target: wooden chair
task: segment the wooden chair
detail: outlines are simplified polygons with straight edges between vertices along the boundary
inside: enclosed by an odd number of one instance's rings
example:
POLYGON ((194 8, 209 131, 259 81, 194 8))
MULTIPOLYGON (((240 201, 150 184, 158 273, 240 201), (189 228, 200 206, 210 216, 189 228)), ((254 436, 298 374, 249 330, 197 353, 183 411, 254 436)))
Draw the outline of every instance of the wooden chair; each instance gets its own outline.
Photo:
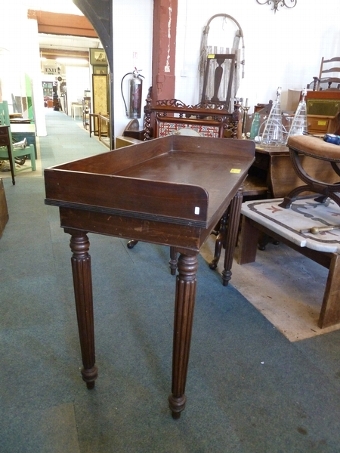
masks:
POLYGON ((27 145, 29 146, 16 147, 13 145, 12 136, 10 129, 10 119, 8 109, 8 105, 7 101, 3 101, 0 105, 0 126, 2 126, 0 133, 0 160, 9 160, 12 179, 12 184, 15 185, 15 175, 19 172, 28 168, 31 168, 34 172, 36 169, 35 152, 35 148, 33 144, 27 145), (27 157, 29 157, 31 162, 31 166, 20 169, 16 168, 15 164, 17 158, 24 162, 27 157))
POLYGON ((318 77, 314 77, 313 86, 313 91, 318 91, 323 89, 334 90, 340 90, 340 57, 335 57, 327 60, 323 57, 321 61, 320 69, 318 77), (337 84, 337 86, 332 86, 332 84, 337 84))
POLYGON ((340 183, 338 179, 340 176, 340 146, 326 142, 319 138, 301 135, 303 136, 293 136, 289 138, 288 145, 294 170, 300 178, 305 184, 294 189, 285 197, 280 206, 289 209, 295 199, 296 200, 301 193, 310 192, 320 195, 315 200, 323 203, 328 197, 334 201, 340 207, 340 183), (325 162, 325 165, 330 165, 334 172, 334 182, 328 180, 323 181, 310 176, 303 166, 302 161, 303 156, 308 156, 325 162))
POLYGON ((182 101, 176 99, 166 100, 160 100, 153 104, 151 97, 148 96, 144 110, 145 114, 144 119, 144 123, 145 139, 147 140, 177 133, 179 129, 188 128, 195 130, 202 136, 216 138, 236 138, 239 120, 239 105, 235 105, 234 112, 230 113, 221 105, 212 107, 201 103, 192 106, 184 104, 182 101))
POLYGON ((200 99, 202 104, 223 105, 226 110, 231 110, 233 100, 236 96, 240 85, 240 79, 244 77, 244 49, 245 51, 243 32, 241 27, 237 20, 228 14, 220 13, 212 16, 203 27, 200 48, 200 57, 199 66, 200 80, 199 87, 200 99), (230 40, 229 44, 224 40, 230 40), (213 43, 218 35, 217 41, 213 43), (227 29, 228 33, 224 33, 227 29))
MULTIPOLYGON (((176 99, 166 100, 159 100, 153 105, 150 90, 144 110, 145 114, 144 121, 144 131, 146 140, 162 137, 173 134, 190 135, 199 135, 204 137, 219 138, 236 138, 238 130, 239 116, 239 107, 237 104, 233 113, 226 111, 223 104, 214 106, 208 105, 203 103, 192 106, 188 106, 181 101, 176 99)), ((242 190, 240 190, 231 203, 221 222, 223 226, 223 235, 219 230, 217 233, 217 242, 219 245, 215 248, 219 256, 215 256, 213 261, 217 263, 220 257, 222 245, 226 236, 228 237, 228 243, 236 242, 238 223, 234 225, 232 219, 238 219, 242 200, 242 190), (229 225, 227 229, 225 226, 228 218, 229 225)), ((225 259, 226 264, 226 270, 223 276, 223 284, 226 286, 231 276, 231 264, 233 256, 233 250, 229 249, 228 255, 225 259)), ((170 246, 170 259, 169 263, 172 275, 175 274, 177 266, 177 252, 170 246)), ((131 249, 139 242, 135 240, 130 240, 126 246, 131 249)))
POLYGON ((233 80, 234 80, 234 74, 236 55, 234 54, 208 54, 205 69, 201 101, 202 105, 207 105, 211 104, 216 106, 221 105, 226 109, 228 109, 230 104, 233 80), (219 93, 223 74, 227 69, 229 65, 227 89, 225 99, 219 98, 219 93), (209 81, 209 76, 212 76, 213 80, 213 92, 211 97, 207 96, 207 88, 209 81), (211 75, 211 63, 215 63, 215 67, 211 75))

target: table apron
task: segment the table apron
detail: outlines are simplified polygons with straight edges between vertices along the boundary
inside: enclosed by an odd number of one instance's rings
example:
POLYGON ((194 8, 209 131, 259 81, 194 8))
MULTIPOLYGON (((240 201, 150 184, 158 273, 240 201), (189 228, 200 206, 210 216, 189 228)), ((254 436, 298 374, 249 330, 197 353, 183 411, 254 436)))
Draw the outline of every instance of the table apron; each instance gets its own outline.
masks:
POLYGON ((131 239, 192 250, 198 252, 201 246, 214 228, 215 223, 212 223, 210 228, 206 229, 201 228, 190 225, 182 225, 121 216, 117 216, 108 214, 60 207, 60 213, 61 227, 68 230, 70 229, 118 237, 127 239, 131 239))

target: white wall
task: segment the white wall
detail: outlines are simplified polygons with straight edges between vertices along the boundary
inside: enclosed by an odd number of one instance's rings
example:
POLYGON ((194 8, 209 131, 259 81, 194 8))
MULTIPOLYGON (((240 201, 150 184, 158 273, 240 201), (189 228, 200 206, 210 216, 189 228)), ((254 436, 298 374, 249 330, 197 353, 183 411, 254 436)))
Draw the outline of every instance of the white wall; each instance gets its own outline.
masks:
POLYGON ((176 90, 175 97, 189 104, 199 102, 198 91, 198 72, 199 52, 202 29, 214 14, 223 13, 231 15, 238 21, 244 33, 245 49, 245 76, 239 91, 239 97, 249 98, 250 105, 266 102, 270 99, 274 99, 277 87, 282 86, 282 107, 284 107, 288 89, 302 89, 318 74, 322 56, 329 57, 340 56, 340 28, 338 14, 339 0, 327 0, 327 10, 322 10, 322 4, 319 0, 299 1, 294 9, 282 7, 274 14, 269 5, 260 5, 254 0, 239 0, 235 1, 217 0, 206 2, 199 2, 199 8, 197 0, 179 0, 179 11, 177 29, 176 68, 176 90))
POLYGON ((39 54, 38 33, 36 21, 27 20, 27 9, 23 5, 22 0, 13 0, 2 10, 0 34, 0 47, 4 47, 9 50, 8 54, 0 60, 0 77, 2 85, 2 96, 9 104, 9 110, 12 111, 12 95, 17 96, 26 96, 25 77, 26 73, 32 81, 33 95, 33 101, 35 109, 36 130, 38 135, 46 135, 45 120, 43 116, 39 114, 39 108, 40 102, 43 106, 43 96, 40 81, 40 65, 39 54))
MULTIPOLYGON (((117 0, 113 0, 113 26, 114 80, 114 120, 115 136, 121 135, 124 129, 130 120, 126 117, 124 104, 121 94, 121 79, 127 72, 132 72, 135 66, 143 71, 140 73, 145 77, 143 84, 142 111, 145 104, 144 99, 146 99, 148 89, 151 85, 152 75, 152 58, 153 0, 117 0)), ((123 91, 127 103, 129 75, 124 80, 123 91)), ((142 130, 143 111, 140 122, 142 130)))
POLYGON ((65 66, 65 70, 67 89, 67 93, 68 113, 70 117, 72 113, 71 108, 71 103, 73 102, 77 103, 81 102, 84 95, 85 90, 91 90, 90 71, 90 67, 70 66, 65 66))
MULTIPOLYGON (((234 17, 240 24, 243 30, 245 43, 245 76, 238 94, 241 98, 249 98, 250 105, 274 99, 277 87, 282 85, 282 107, 286 98, 288 89, 302 89, 319 71, 321 56, 330 57, 340 55, 340 26, 337 12, 339 0, 327 0, 327 14, 320 10, 321 5, 319 0, 299 1, 294 9, 281 8, 275 15, 269 5, 260 5, 254 0, 214 0, 207 2, 192 0, 179 0, 179 8, 176 45, 176 80, 175 97, 189 104, 199 102, 198 93, 198 63, 202 29, 212 15, 219 13, 225 13, 234 17)), ((120 135, 129 121, 125 114, 125 110, 120 91, 120 83, 123 76, 137 66, 145 77, 143 85, 143 100, 152 81, 152 36, 153 0, 113 0, 114 91, 114 110, 115 136, 120 135)), ((8 81, 22 80, 21 71, 28 72, 39 85, 42 78, 35 75, 40 70, 37 36, 31 21, 27 20, 26 9, 21 6, 34 7, 33 0, 11 0, 2 13, 2 26, 0 32, 0 47, 10 47, 11 56, 0 57, 0 79, 2 80, 3 98, 8 94, 8 81), (13 33, 13 17, 15 17, 15 29, 20 29, 20 33, 13 33)), ((63 0, 64 4, 74 8, 73 0, 63 0)), ((47 6, 45 1, 40 0, 41 5, 51 10, 53 3, 47 6)), ((77 96, 86 88, 81 82, 77 96)), ((127 95, 127 84, 123 89, 127 95)))

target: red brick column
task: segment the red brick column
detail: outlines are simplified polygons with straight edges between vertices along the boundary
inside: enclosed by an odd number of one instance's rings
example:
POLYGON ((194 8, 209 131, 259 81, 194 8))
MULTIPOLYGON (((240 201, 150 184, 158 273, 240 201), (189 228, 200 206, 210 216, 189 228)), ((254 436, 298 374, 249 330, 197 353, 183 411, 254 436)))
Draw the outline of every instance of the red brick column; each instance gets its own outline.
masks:
POLYGON ((155 0, 154 5, 153 34, 153 55, 152 78, 152 97, 153 101, 161 99, 173 99, 175 90, 175 62, 176 40, 178 0, 155 0))

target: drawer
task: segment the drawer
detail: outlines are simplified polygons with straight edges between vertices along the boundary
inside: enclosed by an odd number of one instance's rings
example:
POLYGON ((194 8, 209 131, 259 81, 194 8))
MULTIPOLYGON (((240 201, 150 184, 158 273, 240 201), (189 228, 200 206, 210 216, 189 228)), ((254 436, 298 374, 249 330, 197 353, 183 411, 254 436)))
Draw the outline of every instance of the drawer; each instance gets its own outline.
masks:
POLYGON ((323 133, 326 133, 328 130, 330 120, 329 117, 315 117, 307 116, 308 131, 311 132, 311 131, 323 133))

